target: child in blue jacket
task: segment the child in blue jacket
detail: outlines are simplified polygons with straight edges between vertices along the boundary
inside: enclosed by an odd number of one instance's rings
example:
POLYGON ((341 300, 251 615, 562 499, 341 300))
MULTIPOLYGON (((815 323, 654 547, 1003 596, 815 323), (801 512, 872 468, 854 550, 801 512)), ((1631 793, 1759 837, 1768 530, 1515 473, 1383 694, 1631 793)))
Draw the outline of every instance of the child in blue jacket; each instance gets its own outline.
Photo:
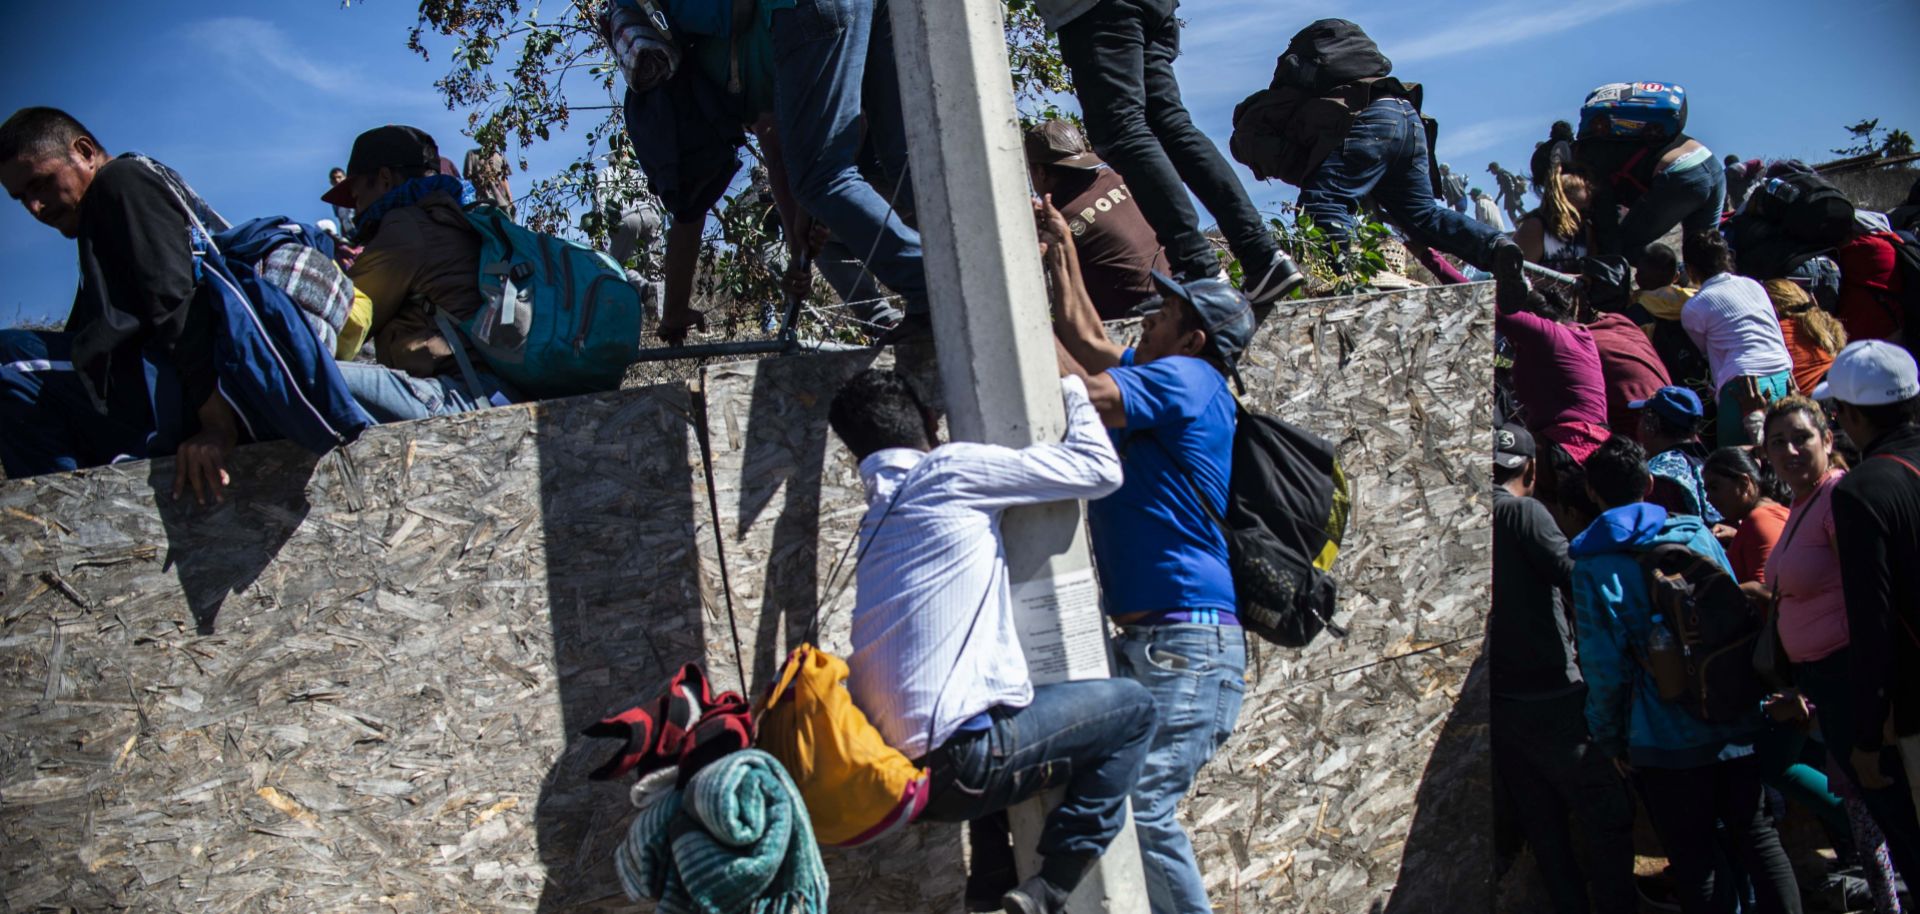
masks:
POLYGON ((1725 823, 1762 913, 1801 911, 1798 888, 1773 823, 1764 811, 1761 768, 1753 750, 1764 723, 1757 705, 1750 720, 1732 724, 1711 724, 1660 698, 1652 676, 1641 664, 1652 623, 1651 600, 1638 555, 1661 544, 1679 544, 1730 569, 1724 551, 1698 516, 1668 514, 1665 509, 1642 501, 1652 486, 1643 449, 1630 438, 1615 435, 1584 464, 1587 493, 1605 510, 1570 544, 1581 670, 1588 684, 1587 717, 1595 743, 1637 787, 1668 856, 1683 911, 1712 911, 1716 823, 1725 823))

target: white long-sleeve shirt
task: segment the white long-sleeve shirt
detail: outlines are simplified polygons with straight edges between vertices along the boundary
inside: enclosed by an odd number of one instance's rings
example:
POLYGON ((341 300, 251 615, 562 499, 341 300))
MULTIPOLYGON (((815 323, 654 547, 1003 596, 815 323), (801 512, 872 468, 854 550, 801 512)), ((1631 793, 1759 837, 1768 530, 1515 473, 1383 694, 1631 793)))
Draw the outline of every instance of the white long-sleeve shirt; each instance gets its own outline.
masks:
POLYGON ((1736 378, 1744 376, 1764 377, 1793 369, 1774 308, 1762 285, 1749 278, 1722 272, 1706 280, 1681 311, 1681 325, 1698 348, 1707 356, 1716 392, 1736 378))
POLYGON ((1070 376, 1061 380, 1069 428, 1062 442, 1018 449, 967 442, 950 443, 931 450, 889 449, 870 454, 859 466, 870 505, 861 527, 863 555, 857 569, 849 684, 852 697, 890 745, 914 759, 943 744, 964 721, 995 706, 1023 707, 1032 700, 1032 684, 1016 631, 1000 527, 1001 512, 1017 505, 1104 497, 1122 484, 1122 466, 1080 379, 1070 376))

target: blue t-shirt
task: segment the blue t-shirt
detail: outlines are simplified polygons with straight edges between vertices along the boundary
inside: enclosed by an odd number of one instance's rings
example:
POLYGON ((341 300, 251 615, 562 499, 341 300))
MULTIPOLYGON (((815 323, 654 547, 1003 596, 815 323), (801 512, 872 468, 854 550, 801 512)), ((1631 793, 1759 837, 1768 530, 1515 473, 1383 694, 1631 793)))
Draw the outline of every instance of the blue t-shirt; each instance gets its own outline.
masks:
POLYGON ((1135 366, 1133 349, 1125 351, 1120 365, 1107 372, 1120 390, 1127 427, 1109 431, 1123 458, 1125 481, 1118 491, 1089 505, 1093 545, 1102 580, 1105 611, 1110 615, 1157 614, 1147 620, 1237 624, 1235 597, 1223 534, 1195 496, 1195 485, 1221 514, 1225 513, 1237 408, 1223 375, 1209 364, 1192 357, 1170 356, 1135 366), (1191 486, 1181 468, 1193 476, 1191 486))

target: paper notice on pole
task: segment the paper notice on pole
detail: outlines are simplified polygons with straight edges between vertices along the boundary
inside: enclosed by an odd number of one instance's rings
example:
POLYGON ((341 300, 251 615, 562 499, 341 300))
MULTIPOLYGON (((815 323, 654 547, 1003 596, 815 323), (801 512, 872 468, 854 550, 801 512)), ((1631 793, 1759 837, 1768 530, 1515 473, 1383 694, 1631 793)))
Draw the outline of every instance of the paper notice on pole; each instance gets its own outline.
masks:
POLYGON ((1104 631, 1094 570, 1089 569, 1029 582, 1012 587, 1016 624, 1033 683, 1040 685, 1074 680, 1104 678, 1109 676, 1104 631))

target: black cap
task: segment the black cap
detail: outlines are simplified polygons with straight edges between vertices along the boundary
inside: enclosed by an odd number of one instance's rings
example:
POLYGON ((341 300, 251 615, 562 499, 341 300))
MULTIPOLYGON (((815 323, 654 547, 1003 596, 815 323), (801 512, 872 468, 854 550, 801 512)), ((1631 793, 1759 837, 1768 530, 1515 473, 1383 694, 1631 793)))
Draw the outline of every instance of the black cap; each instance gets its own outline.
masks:
MULTIPOLYGON (((366 131, 356 138, 345 170, 348 177, 373 174, 384 168, 413 172, 439 170, 440 158, 434 138, 417 128, 401 125, 386 125, 366 131)), ((346 181, 324 194, 321 201, 350 208, 354 203, 346 181)))
POLYGON ((1507 424, 1495 430, 1495 448, 1494 461, 1497 466, 1508 469, 1515 469, 1536 456, 1536 445, 1533 437, 1526 428, 1513 424, 1507 424))

